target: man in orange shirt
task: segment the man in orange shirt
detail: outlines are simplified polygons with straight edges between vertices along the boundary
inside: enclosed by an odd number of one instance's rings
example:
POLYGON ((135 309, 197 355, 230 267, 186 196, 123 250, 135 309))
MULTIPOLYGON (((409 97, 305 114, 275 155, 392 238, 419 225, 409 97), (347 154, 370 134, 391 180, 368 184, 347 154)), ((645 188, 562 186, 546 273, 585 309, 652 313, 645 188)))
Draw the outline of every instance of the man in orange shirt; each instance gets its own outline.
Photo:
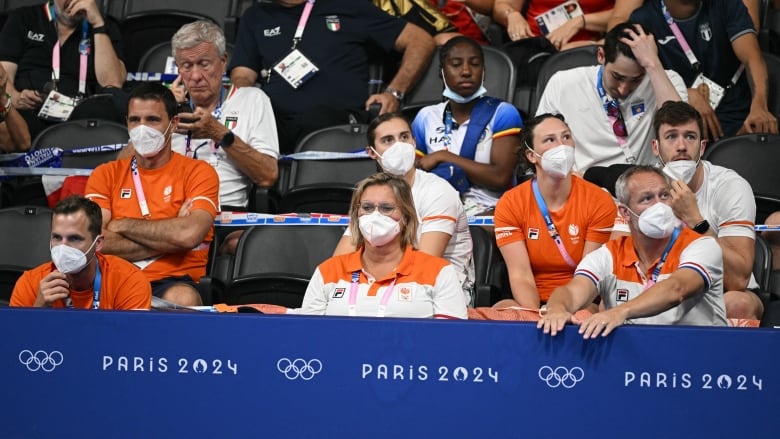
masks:
POLYGON ((52 260, 24 273, 17 282, 12 293, 10 305, 18 307, 44 307, 92 309, 150 309, 151 287, 144 275, 132 264, 118 257, 100 254, 105 241, 101 234, 102 218, 100 207, 89 199, 73 196, 60 201, 54 208, 51 230, 51 246, 52 260))
POLYGON ((102 208, 106 253, 123 257, 138 266, 152 283, 152 295, 177 304, 187 306, 201 305, 201 301, 195 281, 204 276, 218 203, 219 180, 215 169, 205 162, 174 153, 171 149, 171 135, 177 129, 176 102, 171 91, 159 83, 145 83, 135 88, 130 94, 127 119, 130 138, 134 152, 134 156, 104 164, 95 169, 88 180, 85 194, 102 208))

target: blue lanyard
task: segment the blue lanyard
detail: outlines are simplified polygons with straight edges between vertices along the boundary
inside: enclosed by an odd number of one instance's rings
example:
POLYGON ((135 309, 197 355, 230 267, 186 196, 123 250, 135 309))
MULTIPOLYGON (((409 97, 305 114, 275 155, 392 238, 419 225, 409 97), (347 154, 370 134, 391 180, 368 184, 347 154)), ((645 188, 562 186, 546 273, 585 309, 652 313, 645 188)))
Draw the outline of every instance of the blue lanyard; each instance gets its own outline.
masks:
POLYGON ((549 234, 555 243, 561 255, 566 263, 571 267, 576 267, 576 263, 565 248, 555 225, 552 220, 545 202, 539 190, 537 180, 535 177, 532 181, 532 186, 535 198, 548 229, 549 234))
POLYGON ((605 112, 608 112, 608 108, 612 100, 608 99, 606 92, 603 86, 603 65, 599 67, 597 76, 596 89, 599 96, 602 102, 603 107, 605 112))
MULTIPOLYGON (((195 148, 194 151, 191 148, 192 135, 189 131, 186 136, 185 153, 193 152, 193 158, 197 159, 197 150, 201 147, 208 143, 208 141, 202 143, 195 148)), ((221 86, 220 88, 221 92, 219 101, 217 106, 212 113, 212 116, 219 121, 221 117, 222 111, 222 107, 225 94, 225 88, 221 86)), ((194 109, 195 107, 191 97, 190 96, 189 101, 190 107, 194 109)))
POLYGON ((649 288, 655 284, 660 274, 662 268, 666 260, 671 249, 674 244, 680 233, 680 228, 675 228, 672 234, 671 238, 664 251, 657 265, 654 269, 651 275, 651 279, 647 282, 646 281, 645 289, 649 288))
POLYGON ((446 105, 444 116, 444 128, 445 132, 444 145, 447 150, 452 143, 452 134, 453 126, 452 113, 449 107, 449 104, 446 105))
MULTIPOLYGON (((97 256, 95 256, 96 263, 96 267, 95 278, 93 284, 93 297, 91 309, 100 309, 100 301, 102 282, 102 275, 99 264, 99 260, 97 260, 97 256)), ((69 296, 65 300, 66 307, 72 309, 73 307, 72 301, 69 296)))

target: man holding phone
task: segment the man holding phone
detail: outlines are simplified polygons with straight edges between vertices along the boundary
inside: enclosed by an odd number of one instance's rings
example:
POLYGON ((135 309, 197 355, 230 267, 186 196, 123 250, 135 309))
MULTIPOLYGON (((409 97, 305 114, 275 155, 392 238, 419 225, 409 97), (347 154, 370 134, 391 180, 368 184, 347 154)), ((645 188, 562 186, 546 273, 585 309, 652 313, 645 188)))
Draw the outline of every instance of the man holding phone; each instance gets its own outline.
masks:
POLYGON ((261 89, 253 87, 238 88, 234 86, 224 89, 222 79, 227 63, 225 39, 221 29, 214 24, 206 21, 196 21, 182 27, 172 38, 174 58, 180 74, 171 86, 180 106, 178 134, 173 137, 173 150, 190 157, 206 161, 214 167, 220 178, 220 203, 223 210, 245 210, 248 203, 247 190, 252 183, 258 186, 267 187, 274 185, 278 176, 277 162, 279 150, 275 120, 269 99, 261 89))

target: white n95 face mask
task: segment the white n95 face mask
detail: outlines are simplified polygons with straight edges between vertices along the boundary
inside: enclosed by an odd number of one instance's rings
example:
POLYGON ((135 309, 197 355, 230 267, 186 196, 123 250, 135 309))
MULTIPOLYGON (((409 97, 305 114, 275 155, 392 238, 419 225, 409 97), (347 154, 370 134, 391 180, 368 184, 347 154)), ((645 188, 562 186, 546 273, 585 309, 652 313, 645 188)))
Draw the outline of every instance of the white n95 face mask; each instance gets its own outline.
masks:
MULTIPOLYGON (((87 266, 88 262, 85 253, 78 249, 64 244, 60 244, 50 248, 52 261, 55 265, 58 271, 64 274, 74 274, 82 271, 87 266)), ((88 254, 96 243, 97 236, 87 251, 88 254)))
POLYGON ((574 164, 574 148, 570 146, 561 144, 544 152, 541 156, 541 166, 544 171, 554 177, 559 178, 564 178, 569 174, 574 164))
POLYGON ((415 147, 409 143, 401 142, 397 142, 392 145, 380 156, 375 150, 381 161, 381 165, 385 172, 389 173, 396 176, 404 176, 407 172, 413 168, 416 158, 415 147))
POLYGON ((689 160, 677 160, 665 164, 663 171, 666 175, 673 179, 682 181, 687 184, 689 184, 693 177, 696 171, 698 163, 697 161, 689 160))
POLYGON ((399 222, 388 216, 382 214, 377 210, 369 214, 363 215, 359 217, 359 228, 364 239, 373 246, 381 246, 386 244, 393 240, 400 232, 400 226, 399 222))
POLYGON ((152 157, 161 151, 165 144, 165 135, 172 124, 170 122, 164 134, 155 129, 142 124, 137 126, 131 130, 129 132, 130 139, 136 152, 143 157, 152 157))
MULTIPOLYGON (((680 220, 675 216, 671 207, 665 203, 659 202, 644 211, 638 217, 638 225, 641 233, 649 237, 655 239, 661 239, 669 237, 675 228, 680 224, 680 220)), ((629 210, 633 214, 635 214, 629 210)))

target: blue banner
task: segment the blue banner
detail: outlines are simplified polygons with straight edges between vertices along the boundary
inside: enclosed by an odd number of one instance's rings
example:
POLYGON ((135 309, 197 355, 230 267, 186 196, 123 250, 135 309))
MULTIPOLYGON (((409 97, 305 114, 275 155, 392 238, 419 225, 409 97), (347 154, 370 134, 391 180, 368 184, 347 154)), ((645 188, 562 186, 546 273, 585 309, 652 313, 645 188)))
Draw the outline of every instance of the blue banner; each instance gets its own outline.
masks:
POLYGON ((490 438, 534 436, 545 438, 611 437, 652 438, 736 437, 764 438, 777 437, 776 411, 780 400, 779 374, 780 330, 756 329, 625 326, 607 338, 584 341, 573 326, 554 338, 541 334, 532 323, 348 318, 171 312, 112 312, 12 309, 0 309, 0 331, 5 334, 0 353, 3 383, 0 437, 48 438, 55 437, 360 437, 437 437, 490 438))

